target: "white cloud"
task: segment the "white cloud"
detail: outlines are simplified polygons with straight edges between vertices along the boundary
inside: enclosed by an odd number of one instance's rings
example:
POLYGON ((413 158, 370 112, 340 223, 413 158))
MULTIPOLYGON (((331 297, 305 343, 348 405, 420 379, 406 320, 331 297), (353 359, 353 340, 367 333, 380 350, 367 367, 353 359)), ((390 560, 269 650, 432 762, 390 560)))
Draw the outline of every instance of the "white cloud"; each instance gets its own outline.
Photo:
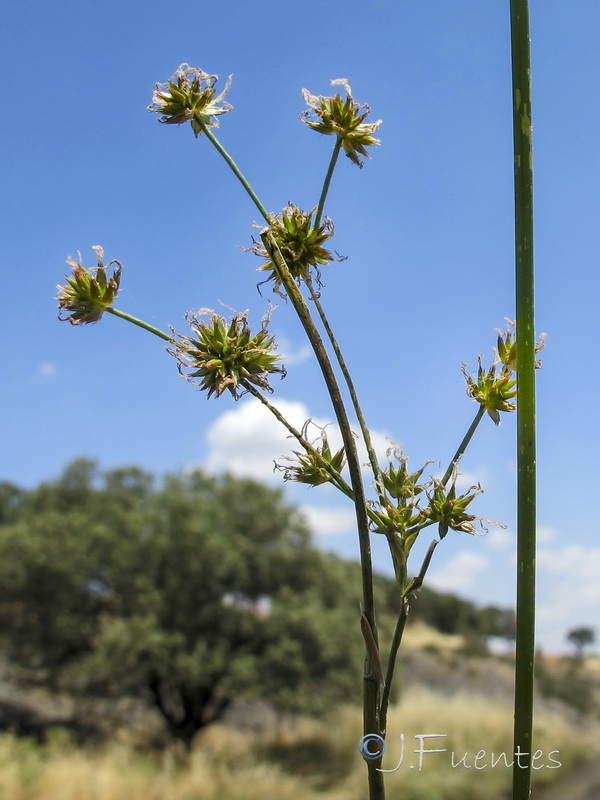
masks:
POLYGON ((538 547, 537 557, 538 575, 538 608, 537 612, 538 636, 553 650, 565 649, 565 635, 570 628, 580 625, 596 626, 600 608, 600 547, 589 547, 579 544, 573 544, 562 547, 538 547))
POLYGON ((497 549, 504 549, 515 545, 516 541, 516 534, 512 531, 504 529, 498 528, 494 526, 494 527, 490 529, 490 533, 487 535, 486 539, 490 547, 497 549))
MULTIPOLYGON (((237 476, 249 476, 262 481, 273 481, 274 460, 280 460, 282 456, 289 454, 295 446, 295 441, 277 419, 257 399, 249 399, 242 402, 233 410, 223 413, 213 424, 208 431, 207 438, 210 450, 204 467, 213 472, 228 471, 237 476)), ((301 428, 308 416, 307 409, 302 403, 284 400, 279 400, 273 403, 294 427, 301 428)))
POLYGON ((323 535, 343 535, 349 533, 354 533, 356 529, 356 519, 354 511, 352 507, 342 507, 338 508, 328 507, 308 506, 302 505, 301 510, 306 517, 310 528, 316 536, 323 535))
POLYGON ((278 337, 278 350, 281 354, 283 363, 286 367, 303 363, 309 360, 313 357, 313 352, 312 347, 307 342, 297 347, 289 340, 284 337, 278 337))
POLYGON ((490 565, 490 561, 483 555, 467 551, 463 551, 449 560, 443 568, 432 574, 428 574, 428 584, 441 591, 458 592, 462 594, 473 587, 476 576, 490 565))
MULTIPOLYGON (((491 547, 498 548, 505 548, 512 547, 516 548, 517 535, 514 530, 509 530, 492 528, 487 538, 491 547)), ((556 530, 549 526, 538 526, 537 531, 537 541, 538 545, 548 543, 555 540, 556 536, 556 530)))
POLYGON ((556 539, 556 530, 549 526, 537 526, 537 541, 539 544, 543 543, 547 543, 556 539))
MULTIPOLYGON (((274 481, 273 470, 275 460, 280 462, 294 450, 299 450, 299 444, 276 418, 256 399, 250 398, 243 401, 233 410, 223 413, 210 427, 207 434, 209 450, 205 465, 208 470, 214 472, 228 471, 239 476, 249 476, 262 481, 274 481)), ((334 450, 341 448, 341 436, 336 425, 330 424, 331 420, 312 417, 307 406, 300 402, 282 399, 272 400, 273 405, 283 414, 290 424, 300 431, 307 420, 311 418, 315 424, 308 429, 309 442, 319 438, 320 428, 326 426, 330 447, 334 450)), ((391 443, 383 433, 372 430, 371 435, 376 452, 382 461, 391 443)), ((362 465, 368 461, 365 446, 359 441, 359 455, 362 465)), ((353 431, 359 427, 353 424, 353 431)))

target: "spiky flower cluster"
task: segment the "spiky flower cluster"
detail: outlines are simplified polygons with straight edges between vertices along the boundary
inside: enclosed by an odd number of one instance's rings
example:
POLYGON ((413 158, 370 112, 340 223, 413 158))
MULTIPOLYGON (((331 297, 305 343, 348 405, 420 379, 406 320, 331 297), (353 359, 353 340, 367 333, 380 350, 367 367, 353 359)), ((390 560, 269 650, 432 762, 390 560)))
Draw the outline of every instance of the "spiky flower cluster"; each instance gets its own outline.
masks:
POLYGON ((382 474, 383 487, 382 497, 388 498, 384 506, 381 502, 373 503, 378 522, 376 532, 388 535, 398 533, 402 535, 409 529, 417 525, 423 519, 422 512, 418 507, 417 498, 425 489, 425 485, 418 483, 428 462, 419 470, 412 474, 408 472, 408 458, 395 446, 388 451, 388 467, 382 474))
POLYGON ((353 163, 362 168, 361 157, 369 157, 366 148, 381 143, 373 135, 378 129, 382 121, 368 123, 364 122, 370 111, 369 106, 356 103, 353 99, 351 89, 346 79, 338 79, 331 82, 331 86, 342 85, 346 92, 345 98, 339 93, 333 97, 315 96, 306 89, 302 89, 303 97, 310 108, 301 115, 301 120, 314 130, 325 135, 336 135, 346 155, 353 163))
MULTIPOLYGON (((461 365, 467 384, 467 393, 485 409, 496 425, 500 425, 500 412, 510 412, 516 410, 514 399, 517 395, 517 380, 513 377, 517 367, 517 348, 515 328, 516 322, 508 320, 507 330, 503 333, 498 330, 497 346, 495 349, 496 359, 487 372, 482 365, 481 356, 477 357, 479 365, 476 380, 466 372, 466 364, 461 365)), ((545 334, 541 334, 535 348, 536 353, 540 352, 544 346, 545 334)), ((538 359, 535 366, 541 369, 541 363, 538 359)))
POLYGON ((449 529, 475 535, 476 531, 473 522, 481 519, 466 512, 467 507, 477 495, 483 491, 479 485, 470 487, 464 494, 457 496, 456 491, 456 481, 457 473, 455 472, 452 483, 449 489, 439 479, 433 478, 431 487, 427 493, 429 504, 423 514, 432 522, 437 522, 440 539, 444 538, 449 529))
POLYGON ((510 412, 516 410, 516 403, 512 400, 517 396, 516 379, 511 379, 512 371, 508 372, 501 370, 498 374, 495 363, 486 372, 482 365, 481 356, 477 359, 479 364, 476 380, 466 372, 466 365, 462 364, 462 370, 467 383, 467 394, 477 401, 485 409, 496 425, 500 424, 500 412, 510 412))
MULTIPOLYGON (((329 464, 334 473, 341 473, 346 463, 345 452, 343 447, 333 454, 324 427, 320 433, 321 445, 314 445, 314 452, 308 451, 304 452, 294 451, 294 457, 286 460, 296 462, 291 466, 278 467, 284 470, 284 480, 291 480, 307 484, 314 487, 332 481, 332 472, 327 469, 323 462, 329 464)), ((306 440, 308 427, 311 421, 310 420, 303 426, 302 435, 306 440)))
POLYGON ((189 121, 196 136, 200 135, 205 127, 219 127, 217 117, 233 108, 227 101, 219 105, 229 90, 231 83, 231 75, 223 91, 215 98, 215 85, 219 76, 205 73, 201 69, 193 68, 184 63, 168 81, 162 84, 157 83, 148 110, 161 114, 159 121, 165 124, 181 124, 189 121))
POLYGON ((282 357, 274 352, 276 345, 274 337, 269 334, 267 327, 268 315, 264 318, 259 333, 252 334, 246 318, 247 312, 235 314, 229 321, 209 309, 202 309, 196 313, 188 313, 185 317, 193 332, 193 338, 175 334, 180 339, 175 348, 167 351, 177 359, 179 372, 190 382, 207 391, 209 399, 213 394, 218 397, 227 389, 238 400, 251 384, 269 392, 273 391, 268 383, 268 374, 275 373, 285 374, 285 368, 278 363, 282 357), (208 321, 202 320, 207 315, 208 321))
POLYGON ((86 269, 81 262, 81 254, 78 252, 79 262, 69 256, 66 263, 73 267, 71 276, 65 275, 66 284, 57 286, 59 293, 57 297, 59 309, 59 318, 63 321, 67 320, 74 325, 93 323, 100 319, 107 308, 111 307, 118 292, 122 267, 118 260, 111 260, 107 266, 103 266, 103 248, 99 246, 91 248, 97 253, 97 268, 90 270, 86 269), (110 278, 107 274, 108 269, 113 264, 117 264, 110 278), (61 317, 62 310, 67 311, 67 316, 61 317))
MULTIPOLYGON (((313 219, 314 209, 307 214, 293 204, 288 204, 278 216, 274 215, 270 226, 263 231, 274 244, 286 264, 293 279, 299 282, 308 277, 312 268, 315 270, 317 282, 321 281, 319 266, 335 260, 331 252, 323 247, 324 243, 333 236, 333 224, 327 217, 318 227, 314 226, 313 219)), ((268 250, 264 244, 257 244, 250 249, 260 257, 268 259, 258 270, 270 273, 264 282, 274 280, 275 290, 279 292, 282 282, 280 271, 277 261, 277 253, 268 250)))

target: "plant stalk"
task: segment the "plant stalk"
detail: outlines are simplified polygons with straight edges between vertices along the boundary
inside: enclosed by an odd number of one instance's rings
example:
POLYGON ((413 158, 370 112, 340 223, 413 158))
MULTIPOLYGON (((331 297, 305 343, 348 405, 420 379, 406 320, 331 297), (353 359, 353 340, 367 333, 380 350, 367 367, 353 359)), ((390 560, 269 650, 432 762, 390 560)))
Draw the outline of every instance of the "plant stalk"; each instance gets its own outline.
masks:
POLYGON ((472 423, 471 424, 452 459, 442 479, 442 484, 446 485, 460 459, 464 453, 474 434, 485 412, 484 406, 480 404, 479 408, 472 423))
POLYGON ((106 312, 125 320, 157 336, 170 343, 175 343, 176 341, 173 337, 165 333, 156 327, 127 313, 112 307, 106 307, 106 312))
POLYGON ((394 673, 396 664, 398 650, 401 642, 409 610, 409 603, 407 597, 403 596, 401 601, 402 605, 396 624, 389 655, 385 678, 385 682, 382 695, 380 718, 383 735, 385 735, 387 726, 387 714, 394 673))
POLYGON ((314 288, 309 276, 307 283, 310 293, 330 342, 349 392, 352 404, 357 417, 375 480, 375 485, 382 506, 385 501, 384 486, 382 474, 372 442, 369 430, 364 417, 358 398, 354 384, 335 336, 323 308, 318 294, 314 288))
MULTIPOLYGON (((332 403, 343 441, 355 500, 362 578, 363 602, 363 615, 371 630, 376 648, 378 644, 374 607, 373 572, 367 506, 356 445, 337 380, 323 342, 304 299, 273 236, 266 231, 260 235, 278 273, 278 277, 285 289, 303 326, 320 366, 332 403)), ((379 712, 379 683, 374 677, 375 671, 367 656, 365 661, 363 707, 363 723, 364 733, 381 734, 379 712)), ((383 774, 379 771, 381 758, 367 762, 370 800, 384 800, 383 774)))
POLYGON ((342 145, 341 141, 338 137, 335 143, 330 161, 317 208, 315 221, 313 226, 315 230, 319 227, 323 212, 324 206, 329 189, 331 181, 342 145))
POLYGON ((267 211, 234 160, 209 128, 199 119, 197 120, 202 128, 203 132, 224 159, 245 190, 248 194, 266 222, 270 225, 272 220, 267 211))
MULTIPOLYGON (((513 98, 515 221, 518 408, 517 413, 517 609, 514 726, 514 749, 526 754, 532 752, 535 635, 536 480, 535 417, 535 339, 534 314, 533 196, 533 172, 532 147, 530 41, 528 0, 510 0, 513 98)), ((513 771, 513 800, 528 800, 531 792, 531 754, 527 760, 516 759, 513 771), (524 766, 519 769, 518 760, 524 766)))

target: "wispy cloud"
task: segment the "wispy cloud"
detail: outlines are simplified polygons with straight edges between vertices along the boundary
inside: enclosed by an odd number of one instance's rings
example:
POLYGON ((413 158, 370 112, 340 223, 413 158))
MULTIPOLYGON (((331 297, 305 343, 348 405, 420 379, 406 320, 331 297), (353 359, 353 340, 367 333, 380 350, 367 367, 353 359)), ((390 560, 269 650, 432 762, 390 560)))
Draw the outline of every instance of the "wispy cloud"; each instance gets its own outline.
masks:
POLYGON ((302 505, 301 510, 305 515, 313 533, 317 536, 344 535, 350 533, 354 533, 356 529, 356 520, 354 511, 352 507, 325 507, 302 505))
POLYGON ((538 635, 552 650, 565 649, 565 634, 574 627, 585 625, 596 628, 600 609, 600 547, 587 547, 581 544, 572 544, 561 547, 539 547, 537 555, 539 591, 537 617, 538 635))
POLYGON ((449 560, 443 568, 428 575, 428 584, 441 591, 456 592, 462 594, 472 588, 478 575, 490 566, 490 560, 482 555, 464 550, 449 560))
POLYGON ((310 360, 313 356, 313 352, 310 344, 304 343, 299 346, 295 346, 291 341, 284 337, 277 337, 279 351, 282 355, 283 363, 287 366, 300 364, 310 360))

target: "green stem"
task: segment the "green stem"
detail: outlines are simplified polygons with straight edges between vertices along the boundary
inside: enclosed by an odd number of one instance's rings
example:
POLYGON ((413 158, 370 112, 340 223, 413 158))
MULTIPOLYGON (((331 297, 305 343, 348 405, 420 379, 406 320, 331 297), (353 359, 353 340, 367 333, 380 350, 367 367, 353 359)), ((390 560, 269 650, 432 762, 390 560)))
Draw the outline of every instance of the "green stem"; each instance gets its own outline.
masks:
POLYGON ((271 225, 272 219, 236 163, 213 133, 200 119, 197 120, 202 128, 203 132, 227 163, 252 200, 267 223, 267 225, 271 225))
POLYGON ((479 408, 472 423, 471 424, 452 459, 442 479, 442 483, 445 485, 450 478, 458 462, 464 453, 474 434, 485 412, 484 406, 480 404, 479 408))
MULTIPOLYGON (((527 0, 510 0, 511 29, 513 104, 515 219, 518 410, 517 415, 517 614, 515 670, 514 751, 532 754, 535 641, 536 473, 535 468, 535 355, 533 223, 533 182, 529 10, 527 0)), ((531 790, 531 755, 521 769, 516 759, 513 771, 513 800, 528 800, 531 790)))
POLYGON ((319 227, 326 199, 329 189, 331 181, 342 145, 341 140, 337 137, 333 150, 331 158, 325 178, 318 205, 315 220, 313 227, 315 230, 319 227))
MULTIPOLYGON (((481 404, 474 419, 457 449, 442 479, 442 483, 445 485, 451 477, 454 470, 455 466, 464 453, 485 413, 485 409, 481 404)), ((411 536, 434 523, 431 521, 427 521, 407 530, 405 536, 411 536)))
POLYGON ((154 326, 127 313, 112 307, 106 308, 106 312, 132 323, 145 330, 157 336, 170 343, 175 343, 176 341, 173 336, 170 336, 154 326))
POLYGON ((319 296, 315 289, 309 275, 306 280, 312 300, 317 308, 320 318, 331 344, 347 386, 353 407, 359 423, 375 480, 376 489, 381 503, 385 504, 385 498, 383 478, 377 457, 372 442, 371 435, 365 420, 352 379, 335 336, 320 301, 319 296))
POLYGON ((387 723, 387 714, 397 655, 404 631, 409 610, 409 605, 406 595, 402 599, 402 605, 400 613, 398 617, 390 650, 386 672, 384 688, 382 694, 380 718, 383 735, 385 735, 387 723))
MULTIPOLYGON (((372 564, 367 505, 362 481, 361 470, 355 442, 337 380, 325 347, 302 295, 273 236, 264 231, 260 236, 277 270, 277 276, 286 291, 303 326, 320 366, 332 403, 343 441, 355 500, 362 577, 363 613, 371 629, 374 641, 377 647, 377 632, 375 619, 372 564)), ((379 707, 379 683, 373 679, 374 671, 367 656, 365 664, 364 681, 363 725, 365 734, 371 733, 380 734, 379 707)), ((383 775, 378 770, 382 759, 367 762, 370 800, 384 800, 383 775)))

